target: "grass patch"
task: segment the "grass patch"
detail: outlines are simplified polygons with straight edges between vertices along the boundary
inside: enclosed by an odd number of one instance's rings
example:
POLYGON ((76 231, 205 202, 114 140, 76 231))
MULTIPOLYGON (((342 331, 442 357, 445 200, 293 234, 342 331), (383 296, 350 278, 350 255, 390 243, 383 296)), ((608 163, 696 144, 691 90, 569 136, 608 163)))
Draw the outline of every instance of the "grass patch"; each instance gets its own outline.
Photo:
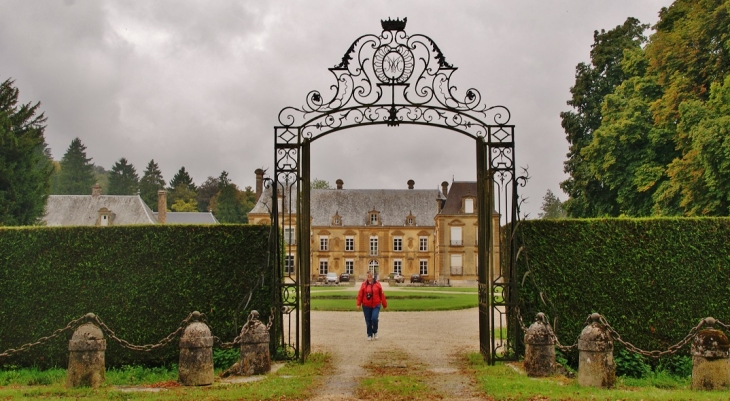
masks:
POLYGON ((291 362, 263 380, 256 382, 226 385, 219 382, 207 387, 182 387, 177 384, 177 370, 173 368, 143 368, 133 367, 107 370, 107 379, 104 386, 96 390, 86 388, 80 389, 65 389, 65 373, 65 369, 53 369, 46 371, 35 371, 31 369, 22 369, 0 372, 0 379, 4 379, 6 384, 0 385, 0 400, 30 399, 43 400, 51 398, 55 400, 238 400, 261 400, 304 399, 311 397, 322 376, 330 371, 329 355, 316 353, 310 355, 306 364, 291 362), (115 385, 132 385, 149 388, 163 388, 159 393, 143 392, 123 392, 115 385), (26 377, 48 377, 49 385, 27 385, 26 377))
POLYGON ((478 387, 486 397, 495 400, 623 400, 665 400, 728 400, 729 396, 727 392, 694 391, 690 389, 690 379, 674 377, 666 373, 653 373, 642 379, 635 379, 622 377, 618 378, 616 387, 612 389, 598 389, 578 386, 577 380, 559 376, 548 378, 529 378, 501 362, 494 366, 487 365, 478 352, 467 355, 466 371, 475 378, 478 387))
POLYGON ((359 399, 393 400, 397 401, 442 399, 427 383, 431 373, 426 371, 423 365, 409 362, 406 354, 400 351, 381 351, 374 354, 373 361, 364 366, 371 376, 360 381, 355 393, 359 399))

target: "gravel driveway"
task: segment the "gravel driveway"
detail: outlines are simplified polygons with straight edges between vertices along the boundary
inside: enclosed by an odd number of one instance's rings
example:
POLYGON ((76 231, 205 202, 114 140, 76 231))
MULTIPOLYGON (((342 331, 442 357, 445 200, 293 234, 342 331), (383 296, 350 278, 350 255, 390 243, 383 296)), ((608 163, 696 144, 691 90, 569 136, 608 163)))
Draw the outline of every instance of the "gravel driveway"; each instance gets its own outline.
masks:
MULTIPOLYGON (((464 310, 427 312, 396 312, 382 311, 380 315, 379 340, 367 341, 364 320, 362 312, 331 312, 311 311, 312 352, 325 352, 331 355, 334 369, 316 395, 314 400, 357 400, 354 391, 360 379, 368 376, 368 372, 364 367, 370 362, 379 360, 395 351, 406 356, 407 361, 401 362, 408 366, 419 365, 429 373, 428 383, 446 399, 463 400, 480 400, 469 378, 460 374, 456 357, 468 352, 479 352, 478 308, 464 310)), ((386 294, 397 289, 384 287, 386 294)), ((351 288, 354 293, 359 286, 351 288)))

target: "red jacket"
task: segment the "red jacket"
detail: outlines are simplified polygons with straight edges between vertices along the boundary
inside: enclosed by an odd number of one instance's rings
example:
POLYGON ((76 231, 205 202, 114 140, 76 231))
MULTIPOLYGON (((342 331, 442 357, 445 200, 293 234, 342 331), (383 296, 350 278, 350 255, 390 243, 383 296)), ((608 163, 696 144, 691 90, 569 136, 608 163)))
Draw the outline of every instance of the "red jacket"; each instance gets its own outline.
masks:
POLYGON ((387 301, 381 286, 380 282, 376 281, 371 284, 366 280, 362 284, 357 297, 357 306, 360 307, 361 305, 373 308, 377 306, 382 304, 383 308, 387 308, 387 301), (368 301, 366 294, 371 292, 372 296, 368 301))

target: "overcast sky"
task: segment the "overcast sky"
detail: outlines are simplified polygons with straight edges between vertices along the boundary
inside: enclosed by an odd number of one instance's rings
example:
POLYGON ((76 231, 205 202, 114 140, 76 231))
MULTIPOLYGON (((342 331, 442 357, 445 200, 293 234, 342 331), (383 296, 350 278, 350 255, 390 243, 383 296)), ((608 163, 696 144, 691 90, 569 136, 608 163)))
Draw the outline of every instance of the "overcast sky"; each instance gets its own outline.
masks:
MULTIPOLYGON (((353 41, 362 34, 380 34, 380 19, 408 17, 407 34, 425 34, 436 42, 449 62, 458 68, 451 78, 458 88, 478 88, 486 105, 506 105, 516 126, 516 165, 528 167, 532 178, 522 192, 529 200, 522 210, 536 218, 544 194, 549 188, 564 200, 559 183, 567 178, 562 169, 568 147, 558 114, 566 109, 577 63, 588 60, 594 30, 611 29, 631 16, 653 25, 662 6, 670 6, 669 0, 461 1, 194 1, 0 0, 0 80, 15 79, 22 102, 40 101, 48 120, 46 139, 56 160, 60 160, 74 137, 80 137, 94 163, 108 169, 123 156, 135 165, 140 176, 150 159, 157 161, 167 181, 184 165, 197 184, 225 169, 240 188, 255 184, 254 169, 263 168, 273 172, 273 128, 282 107, 303 105, 307 92, 318 89, 327 99, 335 79, 327 69, 338 63, 353 41)), ((388 127, 347 129, 312 144, 312 176, 332 182, 341 177, 347 188, 406 188, 408 179, 415 179, 416 188, 433 189, 443 181, 476 179, 474 142, 467 137, 435 128, 388 127)))

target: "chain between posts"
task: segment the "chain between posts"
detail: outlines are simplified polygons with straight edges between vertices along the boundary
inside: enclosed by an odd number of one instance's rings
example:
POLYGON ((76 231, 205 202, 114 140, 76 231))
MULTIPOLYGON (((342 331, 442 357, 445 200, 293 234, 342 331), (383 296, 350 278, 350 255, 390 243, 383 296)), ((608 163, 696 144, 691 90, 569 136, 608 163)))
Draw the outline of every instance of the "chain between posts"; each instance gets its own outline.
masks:
POLYGON ((168 344, 184 330, 189 325, 191 321, 197 321, 206 322, 205 315, 197 311, 191 313, 182 321, 177 329, 166 337, 156 344, 138 345, 131 344, 127 341, 116 336, 116 334, 104 323, 97 316, 92 314, 91 320, 97 323, 102 330, 113 340, 123 347, 134 351, 145 352, 149 352, 158 348, 164 347, 168 344))
MULTIPOLYGON (((569 346, 565 346, 561 344, 553 329, 550 324, 546 318, 545 322, 549 328, 553 340, 555 341, 555 345, 561 352, 566 353, 572 350, 577 347, 578 343, 577 341, 573 344, 569 346)), ((516 308, 517 318, 523 332, 527 333, 528 328, 524 325, 519 308, 516 308)))
POLYGON ((27 351, 31 348, 44 343, 57 337, 61 334, 67 331, 74 329, 78 326, 79 322, 83 322, 88 318, 88 314, 71 321, 63 328, 54 331, 51 335, 39 338, 37 341, 31 343, 25 344, 15 349, 9 349, 2 353, 0 353, 0 358, 11 356, 18 353, 27 351))
MULTIPOLYGON (((214 335, 214 340, 221 348, 226 349, 230 349, 241 344, 245 335, 251 331, 255 325, 253 322, 255 318, 257 321, 258 313, 254 314, 252 310, 244 324, 240 333, 233 341, 229 342, 224 342, 218 337, 214 335)), ((271 308, 268 322, 266 326, 267 333, 269 331, 273 323, 274 313, 274 308, 271 308)))

